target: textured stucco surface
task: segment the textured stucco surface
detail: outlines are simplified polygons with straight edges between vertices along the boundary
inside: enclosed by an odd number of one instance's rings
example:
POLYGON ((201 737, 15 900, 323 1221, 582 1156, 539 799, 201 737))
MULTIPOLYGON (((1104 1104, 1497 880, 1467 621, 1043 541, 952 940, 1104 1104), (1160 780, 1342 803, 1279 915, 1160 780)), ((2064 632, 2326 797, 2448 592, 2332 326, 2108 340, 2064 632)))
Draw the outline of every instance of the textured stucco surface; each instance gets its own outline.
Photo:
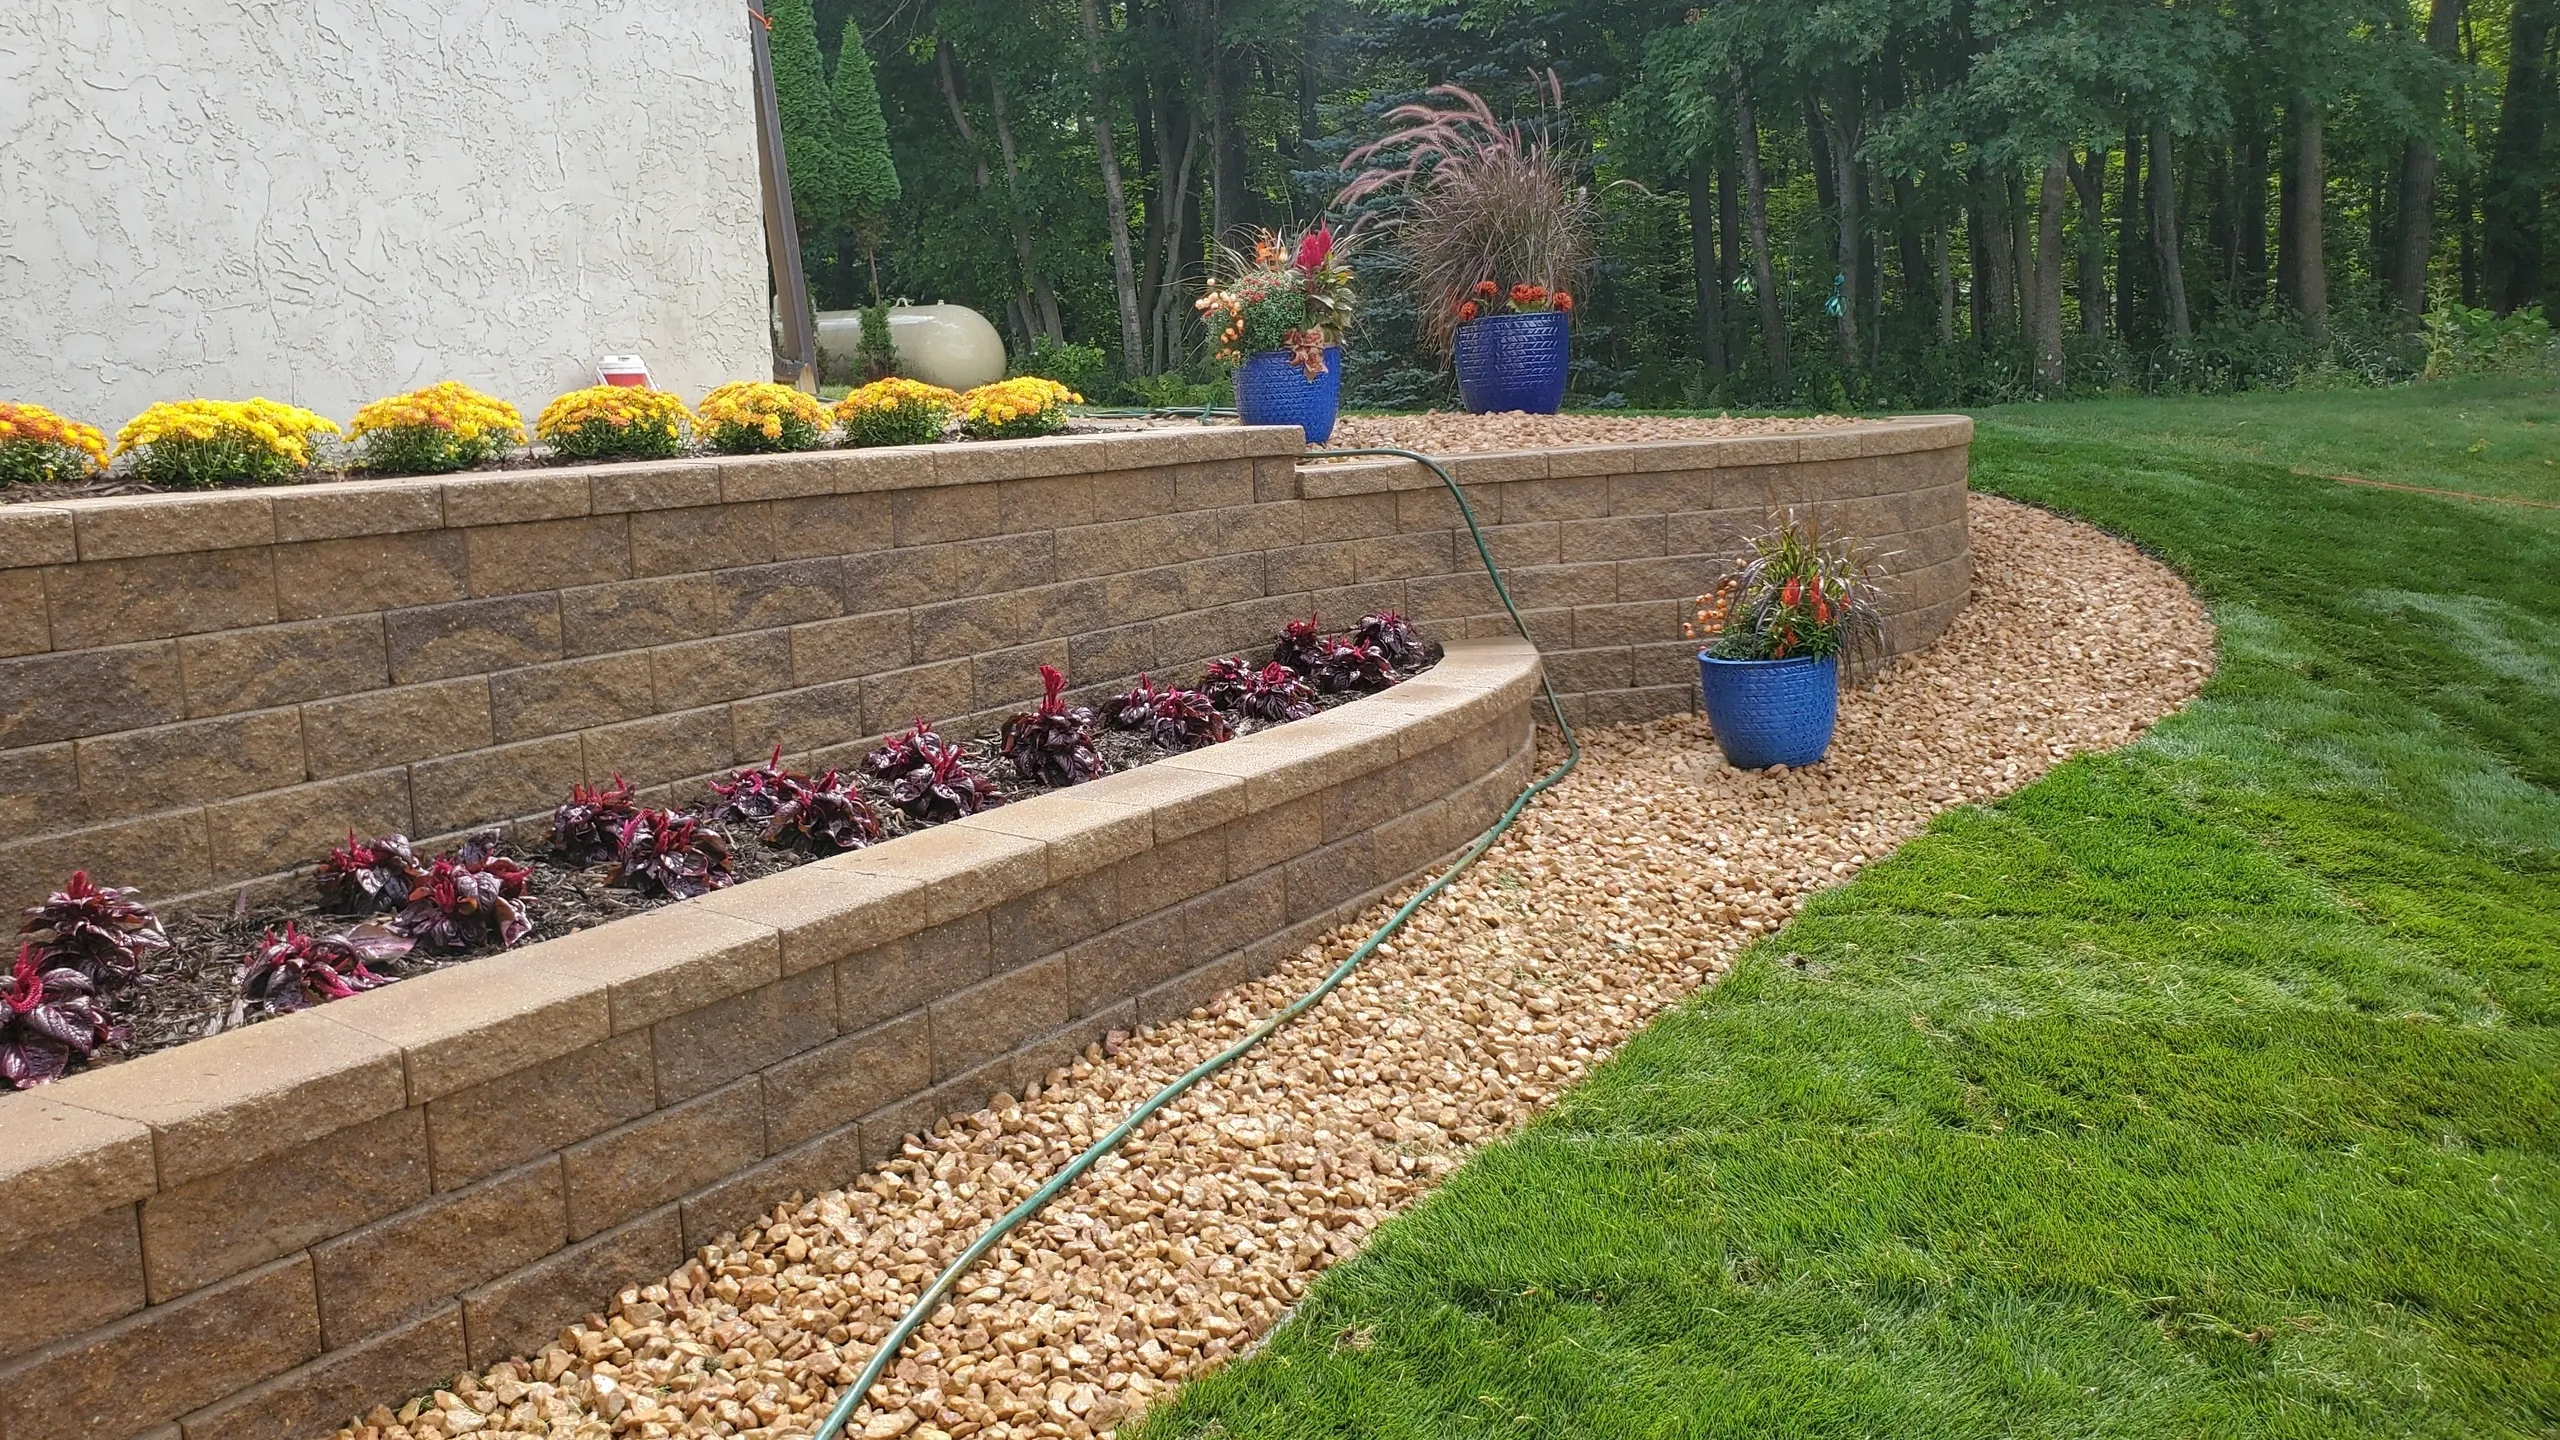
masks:
POLYGON ((558 390, 590 381, 599 354, 641 351, 662 384, 693 395, 727 378, 762 378, 769 350, 746 14, 734 0, 582 0, 573 6, 485 0, 10 0, 0 6, 0 295, 0 397, 46 404, 112 429, 153 400, 196 394, 293 400, 343 422, 368 398, 449 377, 485 387, 532 412, 558 390))

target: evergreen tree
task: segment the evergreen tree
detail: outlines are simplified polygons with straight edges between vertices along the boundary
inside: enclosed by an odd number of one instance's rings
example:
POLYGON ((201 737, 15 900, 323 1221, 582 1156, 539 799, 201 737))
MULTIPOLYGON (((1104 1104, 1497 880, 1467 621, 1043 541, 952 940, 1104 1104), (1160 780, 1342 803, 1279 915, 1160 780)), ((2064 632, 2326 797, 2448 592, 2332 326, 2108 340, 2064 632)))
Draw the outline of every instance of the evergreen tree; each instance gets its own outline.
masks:
POLYGON ((843 209, 837 223, 849 226, 870 270, 870 287, 875 306, 880 297, 876 262, 887 211, 900 195, 900 184, 889 145, 887 129, 873 68, 855 20, 848 19, 843 29, 833 79, 835 141, 843 209))
POLYGON ((848 19, 843 31, 833 79, 836 149, 842 177, 842 199, 847 219, 882 215, 899 197, 901 188, 889 145, 888 130, 872 65, 856 23, 848 19))
POLYGON ((770 46, 785 158, 788 169, 795 224, 805 251, 814 253, 833 235, 846 210, 843 167, 837 147, 837 126, 809 0, 769 0, 770 46))

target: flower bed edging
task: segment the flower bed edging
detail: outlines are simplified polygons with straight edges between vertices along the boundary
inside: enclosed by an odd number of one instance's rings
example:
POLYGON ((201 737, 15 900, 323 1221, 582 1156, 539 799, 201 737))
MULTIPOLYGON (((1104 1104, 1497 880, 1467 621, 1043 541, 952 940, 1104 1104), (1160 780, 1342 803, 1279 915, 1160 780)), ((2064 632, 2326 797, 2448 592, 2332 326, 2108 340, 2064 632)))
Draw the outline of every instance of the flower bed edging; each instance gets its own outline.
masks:
POLYGON ((1537 655, 1518 641, 1469 641, 1417 680, 1315 717, 630 918, 0 1099, 0 1220, 20 1238, 4 1265, 19 1307, 0 1347, 0 1428, 14 1440, 133 1435, 175 1418, 191 1440, 323 1432, 354 1405, 537 1345, 621 1285, 674 1267, 684 1252, 789 1193, 839 1184, 914 1132, 1066 1062, 1108 1033, 1163 1019, 1255 974, 1466 841, 1514 796, 1531 768, 1537 655))

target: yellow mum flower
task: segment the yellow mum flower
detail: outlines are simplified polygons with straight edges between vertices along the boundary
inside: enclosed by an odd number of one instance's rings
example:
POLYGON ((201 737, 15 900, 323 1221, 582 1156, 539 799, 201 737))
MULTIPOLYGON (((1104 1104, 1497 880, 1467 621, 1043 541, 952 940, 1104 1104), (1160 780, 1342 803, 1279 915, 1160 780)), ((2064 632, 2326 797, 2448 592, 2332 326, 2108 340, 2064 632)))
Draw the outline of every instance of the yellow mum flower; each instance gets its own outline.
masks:
POLYGON ((1055 381, 1035 376, 1021 376, 978 387, 961 396, 959 410, 964 430, 975 438, 1018 438, 1056 433, 1066 427, 1065 405, 1082 402, 1082 397, 1055 381))
POLYGON ((862 386, 837 403, 835 412, 849 442, 857 446, 907 445, 930 443, 940 439, 962 396, 945 388, 902 377, 891 377, 862 386))
POLYGON ((536 436, 567 458, 581 460, 616 458, 666 458, 678 454, 693 417, 681 399, 670 392, 634 387, 598 385, 567 392, 547 405, 536 421, 536 436))
POLYGON ((404 394, 377 400, 364 407, 349 425, 349 438, 361 442, 365 467, 384 473, 403 474, 443 473, 491 460, 527 438, 520 413, 513 405, 449 380, 404 394))
POLYGON ((309 467, 312 459, 310 441, 318 435, 339 433, 336 424, 308 410, 257 397, 246 401, 191 400, 154 404, 119 430, 114 454, 138 453, 136 474, 148 483, 176 488, 200 488, 239 483, 277 483, 309 467))
POLYGON ((722 385, 706 395, 697 410, 697 424, 710 446, 725 453, 744 453, 807 450, 822 445, 831 422, 827 408, 818 400, 792 387, 771 382, 740 381, 722 385))
POLYGON ((67 419, 38 405, 0 402, 0 486, 73 480, 104 470, 108 460, 105 438, 99 428, 67 419))

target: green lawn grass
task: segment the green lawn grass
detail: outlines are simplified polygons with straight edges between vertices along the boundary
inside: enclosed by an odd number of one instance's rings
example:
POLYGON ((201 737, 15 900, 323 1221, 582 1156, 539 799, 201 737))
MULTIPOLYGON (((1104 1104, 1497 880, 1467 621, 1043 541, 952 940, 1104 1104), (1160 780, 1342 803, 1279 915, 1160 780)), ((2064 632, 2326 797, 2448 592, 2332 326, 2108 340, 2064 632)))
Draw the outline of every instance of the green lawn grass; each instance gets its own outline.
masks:
MULTIPOLYGON (((1996 807, 1961 810, 1754 949, 1725 983, 1663 1018, 1537 1126, 1486 1151, 1332 1274, 1258 1356, 1189 1386, 1144 1423, 1146 1440, 1180 1437, 2449 1436, 2560 1435, 2560 534, 2513 508, 2303 482, 2297 464, 2432 485, 2418 404, 2390 395, 2023 407, 1985 416, 1974 458, 1978 487, 2086 517, 2169 558, 2214 604, 2223 662, 2205 696, 2130 750, 2071 763, 1996 807), (2337 423, 2362 398, 2401 424, 2337 423), (2147 412, 2184 429, 2174 445, 2141 430, 2147 412)), ((2485 485, 2528 486, 2540 456, 2491 461, 2485 485)), ((2547 397, 2466 396, 2516 426, 2547 397)))
POLYGON ((2252 459, 2327 475, 2343 474, 2484 495, 2519 497, 2560 504, 2560 386, 2548 380, 2485 378, 2382 389, 2308 390, 2239 399, 2208 397, 2011 405, 1984 413, 2008 432, 2058 440, 2107 440, 2157 453, 2208 461, 2252 459))

